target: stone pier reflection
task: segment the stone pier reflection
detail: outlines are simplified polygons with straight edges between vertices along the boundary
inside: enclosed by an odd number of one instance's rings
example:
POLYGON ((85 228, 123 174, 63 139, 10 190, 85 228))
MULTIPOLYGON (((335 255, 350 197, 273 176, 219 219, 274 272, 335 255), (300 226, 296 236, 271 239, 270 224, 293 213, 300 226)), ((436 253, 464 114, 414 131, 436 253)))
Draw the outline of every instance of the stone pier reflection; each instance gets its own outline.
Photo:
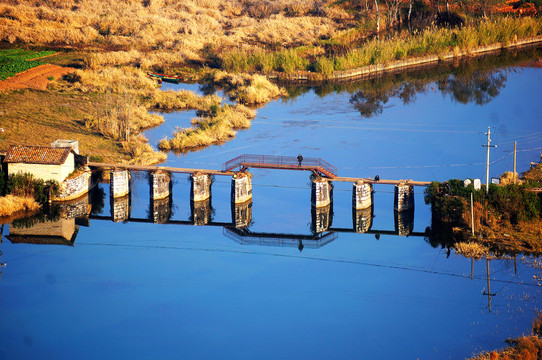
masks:
POLYGON ((213 211, 210 197, 205 200, 201 201, 191 201, 190 205, 191 209, 191 216, 190 220, 196 225, 200 226, 209 224, 212 220, 213 211))
POLYGON ((324 207, 318 207, 311 206, 311 231, 316 234, 321 233, 327 231, 332 224, 333 214, 332 203, 324 207))
POLYGON ((356 233, 363 233, 367 232, 371 230, 373 214, 373 206, 364 209, 358 210, 354 208, 352 210, 353 224, 353 228, 356 233))
POLYGON ((114 222, 121 222, 129 219, 131 210, 131 198, 130 194, 122 197, 114 198, 112 197, 110 202, 111 206, 111 217, 114 222))
POLYGON ((234 227, 239 228, 243 228, 247 227, 251 224, 252 220, 252 200, 250 200, 240 204, 237 204, 232 202, 231 206, 232 216, 232 223, 234 227))
POLYGON ((414 210, 412 207, 410 210, 398 212, 399 211, 394 211, 395 233, 400 236, 407 236, 411 234, 413 230, 414 226, 414 210))
POLYGON ((149 210, 151 222, 156 223, 163 224, 168 222, 171 216, 172 212, 172 203, 171 196, 160 199, 151 199, 150 204, 150 208, 149 210))

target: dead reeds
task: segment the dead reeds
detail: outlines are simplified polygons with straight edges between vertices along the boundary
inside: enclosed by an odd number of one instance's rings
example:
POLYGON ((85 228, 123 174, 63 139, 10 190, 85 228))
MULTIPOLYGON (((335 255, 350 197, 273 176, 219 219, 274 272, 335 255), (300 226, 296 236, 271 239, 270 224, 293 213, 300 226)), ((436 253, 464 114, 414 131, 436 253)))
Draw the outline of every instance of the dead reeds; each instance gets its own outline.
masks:
POLYGON ((8 195, 6 196, 0 197, 0 217, 8 217, 20 212, 32 212, 38 210, 40 206, 33 198, 29 197, 20 197, 12 195, 8 195))
POLYGON ((193 119, 192 122, 193 127, 181 130, 174 134, 172 139, 164 139, 160 141, 158 147, 162 150, 169 150, 184 151, 214 144, 219 144, 235 136, 237 129, 244 129, 250 127, 250 123, 255 115, 254 111, 242 105, 236 105, 232 106, 226 105, 223 107, 213 106, 208 111, 200 112, 201 116, 193 119))

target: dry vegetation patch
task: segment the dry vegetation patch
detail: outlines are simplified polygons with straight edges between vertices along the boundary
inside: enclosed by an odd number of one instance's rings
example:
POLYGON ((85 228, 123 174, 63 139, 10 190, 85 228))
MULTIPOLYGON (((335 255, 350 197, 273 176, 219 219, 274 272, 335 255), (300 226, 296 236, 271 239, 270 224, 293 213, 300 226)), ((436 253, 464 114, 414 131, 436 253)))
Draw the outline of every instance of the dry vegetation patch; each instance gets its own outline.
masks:
POLYGON ((234 100, 242 104, 249 105, 257 105, 266 103, 279 97, 288 95, 286 90, 269 81, 265 76, 255 74, 251 75, 247 74, 232 74, 221 71, 216 71, 209 74, 205 79, 213 85, 225 88, 227 94, 234 100))
MULTIPOLYGON (((11 217, 17 214, 17 213, 21 213, 25 215, 29 212, 33 212, 39 210, 40 206, 33 198, 27 197, 21 197, 10 195, 0 197, 0 218, 11 217)), ((4 223, 1 218, 0 223, 4 223)))
POLYGON ((236 48, 242 43, 250 47, 257 47, 279 44, 286 47, 302 44, 312 44, 324 36, 329 36, 338 30, 355 25, 352 16, 336 7, 329 7, 329 1, 289 0, 272 1, 248 0, 223 0, 219 1, 187 0, 181 2, 174 0, 128 0, 120 2, 113 0, 94 1, 90 0, 67 0, 38 3, 32 0, 8 0, 0 4, 0 41, 55 45, 60 41, 66 45, 120 49, 126 52, 91 59, 91 63, 103 65, 121 61, 136 62, 143 66, 186 63, 201 60, 200 53, 208 43, 224 49, 236 48), (157 53, 150 57, 140 55, 136 50, 145 52, 166 50, 170 55, 162 56, 157 53))

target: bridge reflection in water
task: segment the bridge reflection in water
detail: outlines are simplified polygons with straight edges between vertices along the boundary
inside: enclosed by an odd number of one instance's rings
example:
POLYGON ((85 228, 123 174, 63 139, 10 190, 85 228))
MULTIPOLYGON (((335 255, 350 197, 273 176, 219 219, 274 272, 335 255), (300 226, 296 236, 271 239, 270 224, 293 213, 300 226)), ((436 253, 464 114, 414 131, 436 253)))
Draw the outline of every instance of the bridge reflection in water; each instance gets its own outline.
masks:
POLYGON ((131 216, 132 204, 131 195, 110 199, 110 215, 103 215, 105 193, 98 187, 88 194, 74 201, 57 204, 46 213, 34 218, 15 221, 10 225, 10 234, 6 237, 13 243, 60 244, 73 246, 80 226, 90 226, 90 220, 104 220, 118 222, 153 223, 175 225, 217 226, 224 227, 223 232, 225 236, 243 245, 275 246, 305 248, 319 248, 335 240, 341 232, 374 234, 377 238, 381 235, 420 236, 426 237, 426 233, 413 233, 414 210, 394 212, 395 229, 391 230, 373 230, 373 205, 361 210, 352 209, 352 228, 333 227, 333 203, 324 207, 311 206, 311 219, 310 232, 306 234, 290 234, 255 232, 250 229, 252 222, 252 199, 243 203, 231 203, 231 222, 218 222, 213 220, 214 214, 211 197, 201 201, 190 201, 191 216, 186 220, 172 220, 172 202, 171 197, 151 201, 147 218, 139 218, 131 216))

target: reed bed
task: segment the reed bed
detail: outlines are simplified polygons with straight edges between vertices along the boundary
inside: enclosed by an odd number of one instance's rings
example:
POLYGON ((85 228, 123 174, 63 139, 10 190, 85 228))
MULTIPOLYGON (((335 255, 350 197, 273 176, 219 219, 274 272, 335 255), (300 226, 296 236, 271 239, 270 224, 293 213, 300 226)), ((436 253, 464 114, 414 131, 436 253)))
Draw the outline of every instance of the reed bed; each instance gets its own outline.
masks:
POLYGON ((183 129, 175 133, 171 139, 162 139, 158 144, 159 149, 166 151, 170 150, 183 151, 187 150, 215 144, 219 144, 235 136, 237 129, 245 129, 250 127, 250 122, 256 116, 254 111, 242 105, 236 105, 232 106, 226 105, 220 108, 215 106, 205 112, 200 112, 200 116, 192 120, 193 128, 183 129))
POLYGON ((6 196, 0 197, 0 217, 7 217, 19 212, 32 212, 38 210, 41 206, 31 197, 20 197, 12 195, 8 195, 6 196))
POLYGON ((469 258, 480 259, 489 255, 489 249, 483 245, 478 243, 473 243, 459 242, 454 245, 454 248, 457 253, 469 258))
POLYGON ((205 79, 212 84, 224 88, 230 98, 242 104, 252 106, 267 103, 276 98, 287 95, 286 90, 269 81, 265 76, 255 74, 251 75, 247 74, 232 74, 221 71, 216 71, 209 74, 205 79))
POLYGON ((314 71, 327 76, 338 70, 349 70, 369 65, 386 63, 411 57, 430 55, 439 55, 446 52, 471 51, 478 47, 496 43, 508 44, 519 39, 536 36, 542 34, 542 20, 538 18, 524 17, 520 18, 504 17, 496 17, 491 19, 481 20, 472 20, 463 27, 454 29, 433 27, 412 33, 403 32, 391 39, 383 40, 374 39, 368 42, 361 47, 350 50, 345 55, 319 56, 307 55, 306 49, 301 48, 285 50, 279 52, 234 50, 224 53, 221 57, 223 70, 232 71, 252 72, 256 71, 265 72, 276 71, 283 72, 306 71, 314 71))

